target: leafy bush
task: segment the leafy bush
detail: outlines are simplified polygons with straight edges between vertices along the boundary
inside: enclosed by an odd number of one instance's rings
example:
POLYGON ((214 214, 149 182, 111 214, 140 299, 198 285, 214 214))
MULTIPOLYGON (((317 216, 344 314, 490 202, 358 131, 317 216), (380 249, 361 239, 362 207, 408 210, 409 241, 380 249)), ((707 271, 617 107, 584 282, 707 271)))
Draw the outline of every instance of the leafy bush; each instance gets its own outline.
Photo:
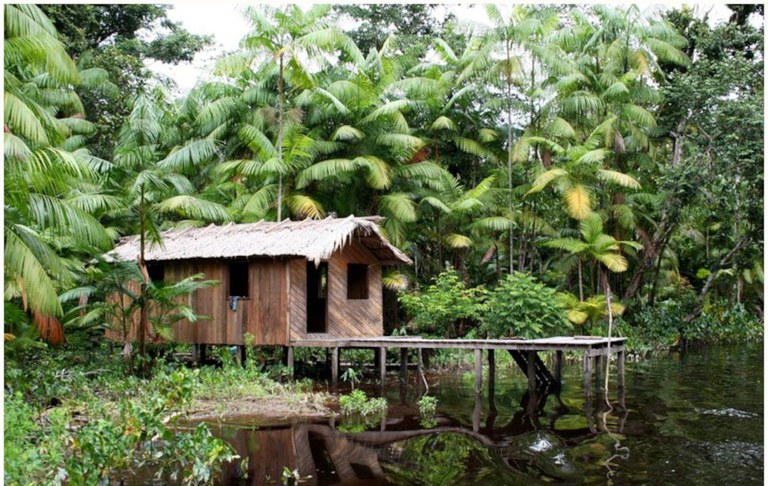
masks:
POLYGON ((380 414, 387 410, 387 401, 383 398, 368 398, 364 391, 357 389, 346 395, 340 397, 339 402, 342 413, 346 415, 359 415, 363 417, 380 414))
POLYGON ((562 334, 568 331, 570 327, 564 309, 556 297, 555 290, 544 285, 532 276, 515 271, 514 275, 508 276, 490 293, 482 320, 481 330, 490 338, 512 336, 528 338, 538 338, 562 334))
POLYGON ((433 416, 436 411, 438 401, 436 397, 425 395, 418 401, 419 410, 421 415, 429 416, 433 416))
POLYGON ((399 301, 407 313, 412 317, 416 332, 442 337, 453 337, 462 336, 478 322, 485 308, 484 302, 487 293, 484 287, 468 288, 455 270, 449 270, 438 275, 433 284, 427 287, 424 291, 411 294, 402 292, 399 297, 399 301))

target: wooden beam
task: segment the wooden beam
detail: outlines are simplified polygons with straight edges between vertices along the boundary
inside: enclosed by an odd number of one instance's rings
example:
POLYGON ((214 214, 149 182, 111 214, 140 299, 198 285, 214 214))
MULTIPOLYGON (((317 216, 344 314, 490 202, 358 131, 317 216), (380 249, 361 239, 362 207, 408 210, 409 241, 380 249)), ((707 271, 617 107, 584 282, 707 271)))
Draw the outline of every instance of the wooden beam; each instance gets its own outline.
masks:
POLYGON ((563 355, 564 355, 563 351, 556 351, 555 356, 555 373, 554 377, 558 385, 562 384, 562 373, 563 355))
POLYGON ((475 394, 478 395, 482 392, 482 350, 478 348, 474 350, 475 364, 475 394))
POLYGON ((333 387, 336 387, 338 385, 339 365, 339 347, 334 347, 331 351, 331 357, 332 355, 331 364, 331 382, 333 387))

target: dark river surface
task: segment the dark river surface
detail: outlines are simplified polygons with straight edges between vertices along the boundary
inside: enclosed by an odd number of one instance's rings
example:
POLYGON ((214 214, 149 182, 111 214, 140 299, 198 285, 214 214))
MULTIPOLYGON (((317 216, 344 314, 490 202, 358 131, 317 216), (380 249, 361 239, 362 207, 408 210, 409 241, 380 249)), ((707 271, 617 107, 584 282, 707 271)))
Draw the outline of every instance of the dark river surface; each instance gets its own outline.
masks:
MULTIPOLYGON (((230 441, 242 457, 249 457, 247 480, 242 478, 240 467, 229 467, 223 476, 226 484, 283 484, 283 469, 297 470, 307 485, 354 484, 438 485, 461 484, 614 484, 729 485, 762 484, 764 467, 764 405, 763 344, 759 343, 743 346, 713 347, 682 352, 627 363, 625 407, 620 407, 613 368, 611 372, 610 409, 597 394, 586 408, 579 360, 566 362, 560 398, 551 393, 535 415, 526 413, 527 389, 522 372, 505 363, 498 366, 494 401, 490 403, 485 379, 482 400, 476 400, 471 375, 429 375, 430 394, 439 400, 434 422, 423 424, 416 404, 423 391, 413 376, 406 387, 398 387, 396 380, 384 391, 390 407, 386 418, 366 425, 341 418, 321 422, 275 425, 257 425, 241 420, 231 424, 211 425, 216 434, 230 441)), ((364 388, 373 395, 377 388, 364 388)))

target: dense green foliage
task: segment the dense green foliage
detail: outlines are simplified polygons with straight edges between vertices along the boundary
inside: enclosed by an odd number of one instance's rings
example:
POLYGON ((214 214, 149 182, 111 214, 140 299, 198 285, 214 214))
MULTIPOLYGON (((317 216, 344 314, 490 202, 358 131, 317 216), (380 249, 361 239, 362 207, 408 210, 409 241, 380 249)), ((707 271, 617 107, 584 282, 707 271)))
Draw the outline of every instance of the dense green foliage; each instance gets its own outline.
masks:
POLYGON ((564 309, 556 298, 554 289, 546 286, 530 275, 518 272, 503 279, 493 291, 489 293, 485 311, 483 315, 481 329, 486 336, 493 338, 510 337, 514 336, 530 339, 566 334, 569 328, 564 309))
MULTIPOLYGON (((150 78, 142 61, 186 62, 209 42, 168 21, 166 7, 149 5, 9 5, 4 5, 4 318, 6 369, 6 483, 50 482, 68 477, 72 483, 90 483, 112 471, 147 461, 190 474, 186 481, 205 481, 229 452, 204 429, 174 434, 164 420, 193 399, 275 395, 295 392, 265 377, 250 355, 245 370, 231 365, 226 351, 222 370, 187 373, 156 362, 145 353, 151 328, 167 338, 173 321, 197 318, 179 298, 206 284, 194 279, 160 285, 148 281, 142 254, 137 265, 111 265, 100 258, 121 235, 136 234, 156 242, 164 229, 208 224, 375 214, 385 216, 381 231, 414 259, 414 266, 386 276, 388 287, 402 289, 386 328, 448 337, 521 335, 529 337, 568 332, 566 317, 580 333, 606 334, 608 314, 635 348, 762 337, 763 309, 764 34, 748 19, 762 18, 763 8, 733 6, 730 20, 714 26, 685 7, 657 16, 634 6, 485 6, 489 27, 468 26, 434 6, 251 7, 244 12, 253 27, 237 51, 218 58, 213 76, 177 100, 150 78), (116 356, 103 352, 105 329, 126 337, 127 321, 137 310, 143 316, 138 346, 144 378, 128 376, 116 356), (92 354, 78 364, 60 360, 69 347, 92 354), (344 33, 341 17, 360 20, 344 33), (116 425, 110 420, 118 413, 129 419, 116 425)), ((443 465, 472 453, 460 444, 425 438, 415 442, 415 463, 437 482, 450 482, 461 474, 443 465)))
POLYGON ((479 322, 485 308, 485 297, 487 292, 482 288, 468 288, 456 271, 448 271, 440 274, 435 278, 435 282, 427 287, 420 293, 400 293, 399 300, 405 311, 414 318, 412 331, 416 333, 450 337, 463 336, 479 322))

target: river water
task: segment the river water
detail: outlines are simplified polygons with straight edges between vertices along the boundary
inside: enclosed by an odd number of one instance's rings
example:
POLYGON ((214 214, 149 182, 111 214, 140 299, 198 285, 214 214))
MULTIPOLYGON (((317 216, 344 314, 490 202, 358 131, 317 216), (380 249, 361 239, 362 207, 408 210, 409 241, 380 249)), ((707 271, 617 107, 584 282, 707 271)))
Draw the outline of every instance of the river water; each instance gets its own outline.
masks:
MULTIPOLYGON (((551 394, 531 407, 523 374, 510 362, 498 366, 496 387, 492 403, 485 387, 482 399, 475 399, 473 376, 454 374, 428 377, 431 395, 438 399, 437 413, 430 423, 420 416, 416 403, 423 391, 413 376, 407 386, 385 388, 389 409, 385 419, 370 421, 336 419, 317 423, 258 425, 241 420, 232 424, 212 425, 214 432, 230 441, 241 456, 248 457, 248 477, 239 466, 228 467, 223 477, 227 484, 282 484, 288 470, 297 472, 303 485, 355 484, 439 485, 458 484, 617 484, 730 485, 763 484, 764 458, 764 405, 763 344, 759 343, 745 346, 713 347, 669 354, 627 364, 625 403, 623 408, 614 383, 608 395, 609 406, 599 395, 586 405, 579 364, 575 361, 564 366, 563 384, 559 397, 551 394)), ((615 383, 615 369, 610 377, 615 383)))

